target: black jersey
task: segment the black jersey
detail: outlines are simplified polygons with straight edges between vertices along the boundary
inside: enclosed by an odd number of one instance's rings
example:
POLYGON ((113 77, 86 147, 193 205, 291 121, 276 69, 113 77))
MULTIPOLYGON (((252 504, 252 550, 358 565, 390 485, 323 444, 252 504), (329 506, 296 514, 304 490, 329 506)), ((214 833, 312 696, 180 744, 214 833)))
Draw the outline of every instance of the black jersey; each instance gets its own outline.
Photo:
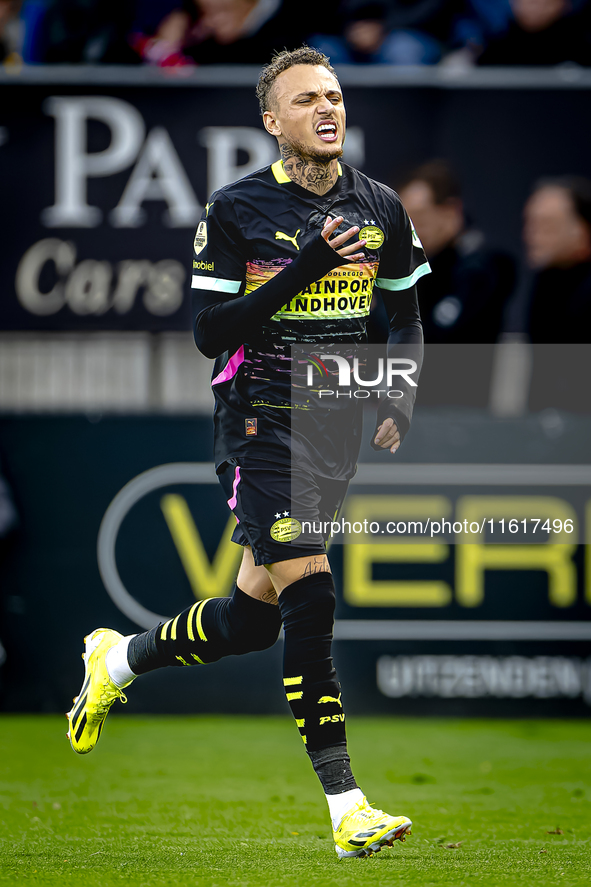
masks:
MULTIPOLYGON (((279 161, 215 192, 206 208, 195 237, 192 280, 197 325, 204 305, 242 299, 276 277, 295 261, 305 245, 320 234, 327 216, 344 216, 340 231, 355 225, 360 228, 359 239, 367 240, 362 261, 343 263, 291 294, 274 314, 263 316, 240 346, 217 356, 212 381, 215 398, 215 457, 218 468, 230 458, 270 459, 285 464, 291 463, 293 398, 290 384, 291 348, 295 343, 365 342, 365 332, 375 288, 380 288, 390 302, 390 315, 396 312, 396 303, 412 302, 409 317, 420 324, 414 283, 430 270, 417 235, 396 193, 345 164, 338 164, 338 181, 324 196, 317 195, 291 181, 279 161)), ((299 427, 310 429, 309 437, 323 440, 323 455, 313 449, 312 459, 320 475, 348 478, 354 474, 359 444, 358 402, 351 404, 349 415, 337 419, 311 400, 296 406, 311 413, 299 427)))

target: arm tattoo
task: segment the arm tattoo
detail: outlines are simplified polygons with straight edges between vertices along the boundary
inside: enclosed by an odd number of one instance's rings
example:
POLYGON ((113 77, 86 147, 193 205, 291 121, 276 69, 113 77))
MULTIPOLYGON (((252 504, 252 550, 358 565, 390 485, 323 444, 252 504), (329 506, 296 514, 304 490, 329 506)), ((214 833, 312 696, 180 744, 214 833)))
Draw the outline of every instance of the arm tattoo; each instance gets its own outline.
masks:
POLYGON ((331 160, 325 163, 312 160, 306 160, 289 145, 283 144, 280 149, 285 172, 291 180, 310 191, 321 195, 327 192, 335 184, 338 174, 337 164, 331 160))
POLYGON ((304 569, 301 578, 322 572, 330 572, 329 564, 326 555, 315 557, 313 559, 309 560, 304 569))

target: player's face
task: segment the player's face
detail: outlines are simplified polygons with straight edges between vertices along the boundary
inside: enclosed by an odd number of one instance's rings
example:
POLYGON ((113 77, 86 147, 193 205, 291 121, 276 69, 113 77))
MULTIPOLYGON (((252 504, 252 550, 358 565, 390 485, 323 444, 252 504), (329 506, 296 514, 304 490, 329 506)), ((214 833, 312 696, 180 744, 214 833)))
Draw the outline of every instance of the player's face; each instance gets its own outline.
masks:
POLYGON ((280 74, 274 83, 273 110, 265 112, 264 119, 267 130, 278 138, 279 142, 293 147, 296 152, 308 160, 326 162, 341 156, 345 136, 346 116, 341 89, 334 75, 322 66, 296 65, 280 74))

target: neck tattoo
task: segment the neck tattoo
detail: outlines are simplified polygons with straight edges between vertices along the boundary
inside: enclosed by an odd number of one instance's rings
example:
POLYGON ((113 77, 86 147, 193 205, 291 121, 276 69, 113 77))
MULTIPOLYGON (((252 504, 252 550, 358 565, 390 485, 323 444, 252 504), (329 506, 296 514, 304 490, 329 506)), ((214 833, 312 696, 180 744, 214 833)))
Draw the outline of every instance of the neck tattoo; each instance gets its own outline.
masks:
POLYGON ((305 158, 289 145, 283 144, 280 148, 284 171, 292 181, 304 188, 320 195, 324 194, 332 188, 338 178, 338 164, 336 159, 332 159, 325 162, 305 158))

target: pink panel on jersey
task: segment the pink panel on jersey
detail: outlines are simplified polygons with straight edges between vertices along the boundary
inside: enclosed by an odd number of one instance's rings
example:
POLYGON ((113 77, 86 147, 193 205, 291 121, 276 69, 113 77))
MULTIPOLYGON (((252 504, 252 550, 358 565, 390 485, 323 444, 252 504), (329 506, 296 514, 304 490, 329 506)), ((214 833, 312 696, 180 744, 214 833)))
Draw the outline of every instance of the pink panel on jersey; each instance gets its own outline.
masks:
POLYGON ((233 484, 233 496, 227 501, 228 507, 232 510, 236 507, 237 503, 237 488, 240 481, 240 467, 236 466, 235 472, 235 476, 233 484))
POLYGON ((229 360, 225 367, 212 381, 212 386, 229 380, 235 375, 239 367, 244 361, 244 347, 243 344, 229 360))

